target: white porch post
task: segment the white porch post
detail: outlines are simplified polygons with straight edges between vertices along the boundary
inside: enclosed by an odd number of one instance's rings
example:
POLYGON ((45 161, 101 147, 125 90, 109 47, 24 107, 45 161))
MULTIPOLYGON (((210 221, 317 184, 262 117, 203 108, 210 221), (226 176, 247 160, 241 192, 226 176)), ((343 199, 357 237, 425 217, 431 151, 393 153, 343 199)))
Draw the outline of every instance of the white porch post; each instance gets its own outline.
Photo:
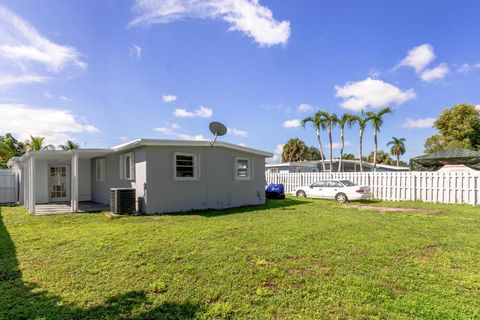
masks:
POLYGON ((24 182, 23 186, 24 192, 24 200, 23 204, 28 211, 29 209, 29 169, 28 171, 29 165, 29 160, 28 162, 22 163, 22 169, 24 173, 24 182))
POLYGON ((78 186, 79 166, 78 153, 76 152, 72 155, 71 166, 71 211, 74 212, 78 212, 78 186))
POLYGON ((30 212, 34 214, 35 212, 36 196, 35 191, 35 159, 33 155, 32 155, 30 159, 29 178, 29 208, 30 212))

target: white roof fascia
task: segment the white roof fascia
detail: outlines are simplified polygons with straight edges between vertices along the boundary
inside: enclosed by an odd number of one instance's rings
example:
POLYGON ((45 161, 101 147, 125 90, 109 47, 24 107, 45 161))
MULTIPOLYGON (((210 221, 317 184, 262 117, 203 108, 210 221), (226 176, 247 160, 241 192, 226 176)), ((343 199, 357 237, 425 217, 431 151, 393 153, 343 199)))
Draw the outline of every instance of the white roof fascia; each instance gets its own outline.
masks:
MULTIPOLYGON (((115 151, 123 151, 142 146, 180 146, 203 147, 210 146, 210 141, 203 140, 199 141, 193 140, 181 140, 147 139, 138 139, 127 143, 116 146, 112 148, 115 151)), ((216 141, 213 147, 222 147, 226 148, 245 152, 260 155, 266 157, 271 157, 274 155, 272 153, 251 148, 220 141, 216 141)))

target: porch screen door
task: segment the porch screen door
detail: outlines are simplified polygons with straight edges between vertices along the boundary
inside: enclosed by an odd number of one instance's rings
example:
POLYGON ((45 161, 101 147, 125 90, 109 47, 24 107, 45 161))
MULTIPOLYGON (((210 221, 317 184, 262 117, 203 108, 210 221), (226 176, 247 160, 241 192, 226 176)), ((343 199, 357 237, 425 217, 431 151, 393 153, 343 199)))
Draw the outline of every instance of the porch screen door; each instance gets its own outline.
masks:
POLYGON ((68 181, 67 176, 67 170, 66 166, 60 166, 58 167, 50 167, 49 176, 49 191, 50 201, 55 202, 64 201, 68 200, 67 190, 68 186, 67 181, 68 181))

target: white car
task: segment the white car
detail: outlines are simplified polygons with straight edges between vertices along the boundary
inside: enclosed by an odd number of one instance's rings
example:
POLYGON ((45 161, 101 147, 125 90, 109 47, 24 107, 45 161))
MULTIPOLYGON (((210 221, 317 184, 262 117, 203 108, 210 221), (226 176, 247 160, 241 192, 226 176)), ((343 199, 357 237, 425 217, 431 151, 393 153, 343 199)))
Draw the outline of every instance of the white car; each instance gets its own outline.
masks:
POLYGON ((348 180, 321 180, 323 181, 318 181, 308 186, 303 186, 296 188, 292 193, 298 197, 307 197, 327 199, 334 199, 340 202, 344 202, 352 200, 364 200, 372 198, 372 194, 370 191, 370 187, 366 186, 360 186, 348 180))

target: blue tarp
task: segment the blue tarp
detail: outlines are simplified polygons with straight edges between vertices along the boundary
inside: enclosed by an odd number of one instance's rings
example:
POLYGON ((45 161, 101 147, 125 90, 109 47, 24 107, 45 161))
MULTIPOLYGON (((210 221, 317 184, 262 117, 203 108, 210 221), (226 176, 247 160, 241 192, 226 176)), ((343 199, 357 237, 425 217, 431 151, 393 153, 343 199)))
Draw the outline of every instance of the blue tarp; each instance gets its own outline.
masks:
POLYGON ((281 199, 285 198, 284 185, 282 184, 270 184, 265 187, 266 197, 269 199, 281 199))

